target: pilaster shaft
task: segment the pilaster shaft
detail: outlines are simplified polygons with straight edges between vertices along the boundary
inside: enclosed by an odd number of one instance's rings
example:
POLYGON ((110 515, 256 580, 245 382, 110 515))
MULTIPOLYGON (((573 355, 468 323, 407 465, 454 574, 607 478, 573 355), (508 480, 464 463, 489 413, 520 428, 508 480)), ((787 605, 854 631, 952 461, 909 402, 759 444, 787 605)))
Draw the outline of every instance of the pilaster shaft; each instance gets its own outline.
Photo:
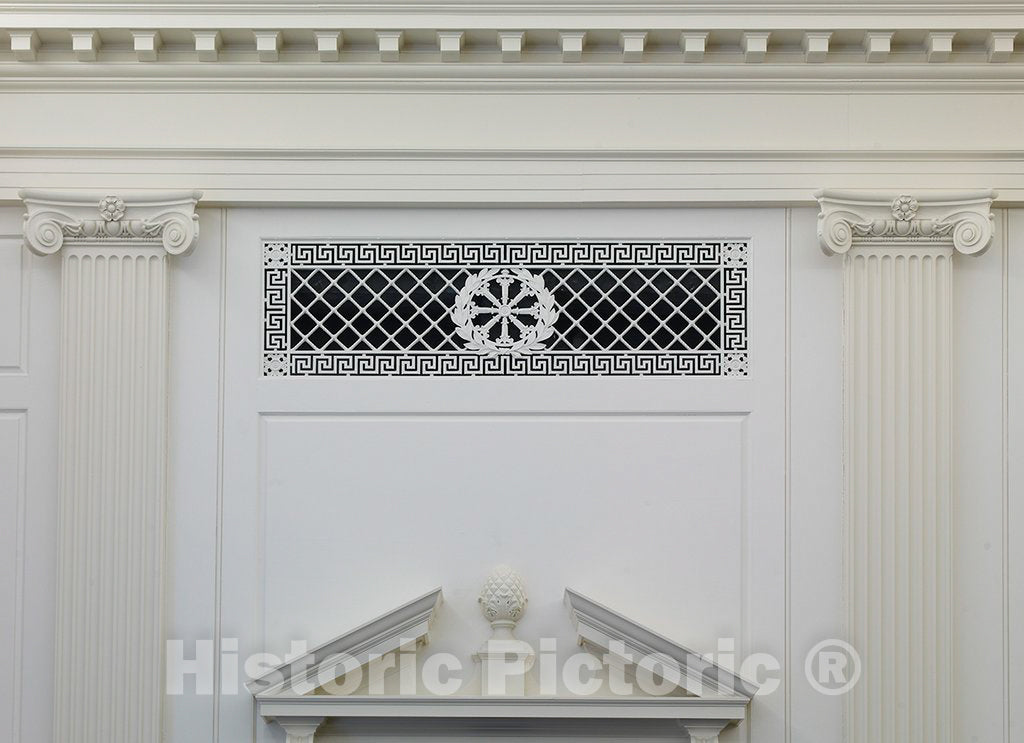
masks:
POLYGON ((167 286, 167 255, 190 250, 197 236, 196 194, 125 201, 116 197, 88 199, 25 192, 25 236, 28 247, 41 255, 62 250, 59 416, 59 542, 55 660, 54 739, 71 743, 155 743, 160 740, 163 687, 163 558, 165 517, 167 286))
POLYGON ((826 253, 844 255, 846 579, 849 640, 861 657, 863 674, 848 698, 847 739, 852 743, 894 743, 913 740, 951 743, 952 621, 952 339, 954 253, 982 253, 992 238, 991 193, 913 199, 909 196, 884 198, 823 191, 820 197, 819 236, 826 253))

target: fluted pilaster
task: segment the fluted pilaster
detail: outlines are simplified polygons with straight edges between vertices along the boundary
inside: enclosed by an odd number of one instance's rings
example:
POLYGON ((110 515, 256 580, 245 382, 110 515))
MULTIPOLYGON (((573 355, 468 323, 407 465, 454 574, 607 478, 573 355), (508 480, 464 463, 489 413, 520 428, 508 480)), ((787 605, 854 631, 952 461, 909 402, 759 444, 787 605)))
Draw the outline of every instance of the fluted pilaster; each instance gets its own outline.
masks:
POLYGON ((981 253, 992 240, 991 192, 916 199, 906 195, 884 198, 823 191, 820 197, 819 236, 826 253, 844 255, 846 576, 849 640, 862 659, 863 675, 848 697, 847 738, 851 743, 901 743, 906 740, 951 743, 952 625, 952 339, 954 253, 981 253))
POLYGON ((189 251, 196 241, 198 224, 194 211, 198 193, 139 199, 65 197, 26 192, 25 238, 29 248, 42 255, 62 250, 59 414, 59 542, 55 660, 54 739, 63 743, 155 743, 160 740, 163 679, 163 560, 165 520, 167 297, 167 255, 189 251))

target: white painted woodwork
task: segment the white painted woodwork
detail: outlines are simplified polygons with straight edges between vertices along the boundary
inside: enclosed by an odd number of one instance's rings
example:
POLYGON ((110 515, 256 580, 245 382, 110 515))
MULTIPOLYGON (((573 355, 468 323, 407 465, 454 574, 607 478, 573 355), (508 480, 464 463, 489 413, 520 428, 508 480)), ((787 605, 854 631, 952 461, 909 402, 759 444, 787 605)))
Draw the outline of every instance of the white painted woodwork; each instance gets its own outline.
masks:
POLYGON ((744 60, 750 63, 763 62, 766 57, 771 34, 768 30, 758 32, 746 32, 743 34, 741 44, 744 55, 744 60))
MULTIPOLYGON (((1010 741, 1024 729, 1024 686, 1013 681, 1014 674, 1024 667, 1024 644, 1017 640, 1019 627, 1024 626, 1024 586, 1018 576, 1024 575, 1024 520, 1013 515, 1024 513, 1024 488, 1020 485, 1024 472, 1024 417, 1021 413, 1024 385, 1024 342, 1017 318, 1024 316, 1024 215, 1018 209, 1007 214, 1006 227, 1007 232, 1006 257, 1001 270, 1002 292, 1002 316, 998 322, 990 314, 986 314, 986 324, 1001 326, 1003 355, 1001 362, 1003 383, 998 404, 1002 412, 999 431, 993 431, 997 420, 989 419, 983 429, 986 440, 1001 448, 1001 506, 1002 556, 1000 581, 1003 587, 1001 624, 986 616, 987 632, 1001 632, 1002 681, 1003 741, 1010 741)), ((989 388, 990 394, 995 394, 995 388, 989 388)))
POLYGON ((22 373, 26 371, 26 355, 28 340, 28 295, 26 280, 28 275, 30 256, 23 250, 20 240, 0 238, 0 317, 5 318, 6 322, 0 323, 0 374, 22 373))
POLYGON ((0 604, 0 635, 3 639, 2 650, 6 659, 4 674, 0 675, 0 713, 9 726, 10 740, 18 740, 21 734, 20 725, 22 694, 22 667, 24 660, 22 649, 23 617, 19 615, 24 595, 24 536, 28 467, 27 447, 28 421, 27 410, 0 410, 0 491, 4 496, 0 503, 0 564, 0 594, 8 599, 0 604))
POLYGON ((10 33, 10 39, 11 49, 17 61, 27 62, 35 60, 39 44, 39 38, 38 33, 34 30, 12 30, 10 33))
MULTIPOLYGON (((956 406, 955 579, 954 708, 957 740, 972 736, 1013 743, 1018 717, 1014 711, 1020 691, 1006 679, 1022 661, 1013 642, 1024 602, 1013 576, 1022 564, 1020 522, 1010 517, 1018 503, 1020 420, 1014 401, 1020 386, 1024 343, 1012 329, 1024 295, 1024 219, 1012 209, 1007 214, 1007 252, 1001 257, 998 239, 983 257, 960 261, 954 274, 957 380, 956 406)), ((247 281, 238 277, 240 254, 230 258, 231 291, 221 291, 223 245, 249 245, 278 224, 275 216, 294 212, 205 209, 199 250, 171 262, 171 429, 169 474, 172 490, 168 526, 168 636, 186 638, 186 657, 191 657, 193 639, 214 637, 212 623, 218 607, 228 608, 223 631, 229 638, 249 632, 229 578, 220 593, 215 588, 218 523, 226 523, 228 551, 236 550, 246 529, 235 522, 239 506, 260 489, 255 481, 248 490, 233 483, 252 465, 232 451, 247 440, 229 420, 226 430, 218 426, 220 399, 236 399, 236 372, 219 372, 221 352, 230 368, 245 368, 247 352, 237 348, 237 333, 219 331, 220 304, 241 292, 247 281), (227 503, 218 506, 218 447, 227 455, 227 503), (237 239, 237 231, 258 214, 266 215, 263 227, 237 239)), ((786 415, 792 430, 788 527, 756 530, 768 555, 789 553, 790 570, 788 639, 791 690, 779 712, 796 743, 840 743, 843 699, 822 697, 807 686, 801 668, 806 651, 823 636, 843 636, 840 474, 841 332, 842 270, 815 247, 815 211, 792 210, 787 288, 791 389, 786 415)), ((59 260, 24 255, 22 293, 33 305, 24 320, 29 339, 24 374, 0 374, 0 408, 28 412, 23 654, 20 725, 25 740, 51 740, 53 599, 56 522, 53 454, 57 440, 47 443, 45 427, 55 427, 57 322, 59 260)), ((235 709, 239 696, 186 696, 165 698, 166 739, 175 743, 209 739, 216 720, 247 720, 251 711, 235 709)), ((402 593, 321 607, 311 579, 293 595, 312 614, 324 614, 318 635, 276 623, 284 649, 291 637, 323 638, 403 598, 402 593)), ((665 617, 680 609, 627 598, 612 597, 649 624, 689 641, 701 641, 665 617)), ((432 220, 431 211, 382 211, 353 227, 365 235, 385 216, 445 232, 452 225, 432 220)), ((20 237, 22 209, 0 210, 12 249, 20 237)), ((289 403, 310 411, 325 409, 321 396, 306 385, 289 403)), ((330 234, 332 222, 297 219, 293 230, 307 225, 318 235, 330 234)), ((545 223, 545 235, 559 227, 591 231, 590 221, 545 223)), ((580 581, 580 587, 599 596, 610 596, 605 581, 580 581)), ((451 583, 475 595, 482 573, 451 583)), ((419 554, 390 562, 397 572, 423 560, 419 554)), ((539 538, 533 545, 538 555, 564 554, 539 538)), ((282 411, 288 396, 268 397, 263 406, 282 411)), ((481 215, 482 223, 466 226, 467 234, 479 234, 494 218, 481 215)), ((317 740, 341 740, 339 731, 322 729, 317 740)), ((472 601, 466 608, 466 622, 480 622, 472 601)), ((710 224, 711 210, 695 217, 692 226, 710 224)), ((368 598, 383 589, 368 582, 361 584, 368 598)), ((245 313, 244 306, 233 309, 232 329, 245 313)), ((445 578, 416 567, 424 580, 445 578)), ((352 210, 333 213, 348 225, 352 210)), ((557 219, 544 210, 528 219, 557 219)), ((408 726, 395 736, 407 738, 415 729, 408 726)), ((761 716, 760 699, 754 703, 754 717, 761 716)), ((306 212, 325 219, 327 210, 306 212)), ((771 210, 781 221, 787 210, 771 210)), ((732 583, 723 570, 723 589, 732 583)), ((623 731, 617 740, 636 739, 623 731)), ((4 314, 2 328, 15 319, 4 314)))
MULTIPOLYGON (((953 409, 952 740, 1016 743, 1024 730, 1024 642, 1023 448, 1024 332, 1024 161, 1020 153, 1022 16, 1013 2, 745 2, 667 4, 495 2, 483 13, 475 5, 314 3, 197 3, 21 3, 0 32, 0 88, 5 102, 0 181, 0 510, 5 518, 23 505, 23 524, 4 532, 0 632, 15 651, 0 680, 0 736, 23 743, 53 740, 57 502, 57 389, 61 260, 21 251, 21 187, 108 193, 202 188, 218 207, 201 210, 201 249, 170 262, 168 505, 165 593, 168 637, 217 640, 218 673, 229 673, 231 638, 286 650, 292 637, 319 639, 395 604, 410 590, 448 579, 458 616, 476 624, 475 592, 482 578, 448 542, 465 538, 491 562, 507 558, 468 516, 505 514, 478 501, 440 466, 406 483, 411 492, 439 485, 441 513, 393 508, 380 528, 342 467, 330 481, 285 466, 305 436, 327 457, 352 440, 351 460, 376 455, 359 430, 388 444, 416 424, 441 437, 445 457, 467 437, 519 424, 543 446, 564 447, 564 440, 525 415, 530 401, 559 411, 567 430, 616 430, 612 396, 591 390, 582 400, 526 384, 501 411, 489 406, 486 385, 471 386, 446 418, 430 383, 308 384, 274 388, 259 379, 257 275, 246 252, 281 225, 298 234, 379 233, 382 224, 408 235, 451 234, 448 207, 465 213, 464 233, 472 236, 544 222, 542 233, 609 234, 670 212, 691 232, 764 219, 784 251, 758 257, 755 285, 770 271, 767 329, 788 359, 765 393, 670 394, 664 441, 699 439, 708 427, 731 467, 734 444, 700 416, 754 408, 748 441, 786 430, 775 454, 749 462, 747 483, 725 488, 743 494, 744 534, 722 552, 748 544, 742 564, 678 546, 642 560, 651 506, 623 489, 572 491, 575 507, 559 514, 558 540, 524 529, 514 535, 530 550, 533 595, 576 584, 701 649, 720 632, 689 619, 745 616, 747 645, 785 658, 785 690, 753 704, 750 724, 721 734, 721 743, 841 743, 844 700, 820 696, 803 678, 804 653, 823 637, 844 637, 842 434, 842 270, 816 248, 814 191, 824 186, 916 192, 994 188, 1000 191, 995 244, 983 257, 953 260, 953 409), (344 497, 358 505, 336 512, 345 529, 318 531, 318 560, 302 561, 303 525, 275 524, 262 515, 286 510, 291 490, 277 475, 310 485, 304 504, 315 512, 344 497), (438 65, 437 29, 464 30, 473 47, 455 63, 438 65), (562 64, 558 31, 595 31, 579 64, 562 64), (377 29, 410 34, 399 63, 378 64, 377 29), (679 29, 709 30, 702 61, 684 64, 679 29), (621 541, 583 540, 576 525, 609 522, 614 503, 621 541), (863 42, 869 30, 895 31, 885 60, 869 63, 863 42), (253 30, 282 32, 278 62, 260 63, 253 30), (132 29, 153 29, 164 41, 150 62, 135 47, 132 29), (627 60, 620 33, 648 33, 640 62, 627 60), (316 29, 354 32, 334 54, 321 48, 316 29), (354 562, 378 574, 338 578, 332 566, 354 562), (589 571, 617 549, 632 566, 589 571), (71 28, 100 34, 76 54, 71 28), (762 61, 744 36, 770 33, 762 61), (700 603, 680 601, 674 591, 680 574, 700 603), (277 598, 301 607, 300 625, 288 622, 277 598), (479 211, 497 205, 526 209, 522 224, 504 212, 479 211), (23 425, 25 446, 15 455, 12 430, 23 425), (329 431, 324 445, 301 426, 329 431), (719 221, 712 205, 740 218, 719 221)), ((166 743, 284 739, 255 725, 246 694, 164 698, 166 743)), ((412 721, 383 732, 355 721, 317 732, 320 741, 405 741, 421 730, 412 721)), ((577 725, 557 732, 633 743, 638 731, 577 725)), ((651 413, 658 401, 615 388, 620 410, 651 413)), ((521 631, 532 638, 551 608, 533 604, 521 631)), ((624 423, 637 436, 659 427, 639 416, 624 423)), ((730 525, 737 517, 725 509, 702 517, 730 525)), ((451 727, 447 737, 473 735, 473 729, 451 727)), ((472 463, 471 474, 491 476, 484 464, 472 463)), ((666 474, 685 481, 687 465, 666 474)))
POLYGON ((314 743, 314 740, 316 731, 323 722, 323 718, 317 718, 312 717, 304 719, 300 718, 287 722, 282 725, 286 733, 286 743, 314 743))
POLYGON ((281 31, 271 30, 273 31, 254 31, 255 42, 258 58, 260 62, 274 62, 278 61, 281 44, 281 31))
POLYGON ((684 726, 690 737, 690 743, 719 743, 719 734, 724 726, 718 725, 694 725, 686 724, 684 726))
POLYGON ((586 31, 564 31, 559 33, 559 39, 561 47, 563 62, 580 62, 585 44, 586 36, 586 31))
MULTIPOLYGON (((222 509, 218 476, 223 452, 219 436, 223 389, 223 347, 221 295, 224 253, 225 209, 199 209, 201 228, 196 247, 189 255, 176 257, 170 264, 169 288, 168 391, 168 505, 164 584, 166 611, 165 637, 184 639, 183 657, 196 658, 194 639, 210 640, 219 635, 218 568, 218 539, 222 509)), ((186 694, 164 696, 164 741, 176 743, 211 741, 217 707, 214 695, 194 695, 196 684, 190 677, 185 683, 186 694)))
POLYGON ((832 32, 828 31, 809 31, 803 34, 802 48, 803 47, 805 61, 811 63, 819 63, 825 61, 828 54, 832 32))
POLYGON ((437 35, 441 61, 444 62, 458 62, 460 58, 465 34, 461 31, 438 31, 437 35))
POLYGON ((376 35, 380 62, 395 62, 399 61, 402 44, 404 39, 404 35, 402 31, 378 31, 376 35))
MULTIPOLYGON (((1024 106, 1006 96, 970 95, 979 108, 957 106, 957 96, 944 96, 941 102, 890 100, 892 110, 869 117, 823 108, 826 99, 801 95, 763 98, 758 117, 750 117, 719 94, 677 100, 607 94, 585 101, 560 99, 562 117, 572 125, 548 128, 545 122, 518 134, 509 122, 523 117, 542 123, 551 97, 517 94, 507 118, 491 119, 465 95, 446 97, 443 107, 433 95, 415 99, 423 117, 445 121, 445 127, 419 128, 387 96, 239 95, 231 97, 239 117, 258 117, 273 131, 302 126, 301 142, 317 149, 274 150, 264 130, 242 136, 261 145, 257 150, 239 149, 231 143, 231 117, 204 105, 209 96, 157 96, 152 105, 174 105, 185 97, 194 107, 188 119, 161 133, 162 144, 151 138, 158 121, 132 102, 142 96, 118 96, 118 105, 147 122, 139 137, 154 145, 130 155, 131 167, 108 173, 118 141, 104 121, 88 105, 76 110, 76 121, 98 147, 38 146, 52 118, 31 110, 30 97, 11 93, 12 115, 5 123, 12 141, 32 143, 28 147, 0 148, 0 201, 14 200, 20 187, 39 187, 58 178, 70 187, 89 189, 110 181, 120 191, 200 184, 211 202, 242 207, 264 207, 270 193, 278 206, 322 205, 473 206, 512 205, 527 208, 538 205, 706 206, 711 193, 733 207, 811 205, 822 183, 838 181, 871 191, 881 183, 903 183, 908 190, 998 187, 1002 205, 1024 204, 1024 158, 1018 153, 1008 122, 1024 115, 1024 106), (979 151, 924 152, 913 149, 882 153, 870 150, 868 139, 934 122, 940 116, 993 148, 979 151), (594 116, 615 120, 627 147, 642 147, 644 138, 667 148, 636 158, 629 150, 603 150, 590 127, 594 116), (346 116, 346 100, 359 99, 365 121, 349 140, 357 149, 333 150, 339 143, 333 118, 346 116), (698 140, 717 148, 734 141, 764 142, 762 128, 771 128, 774 146, 738 156, 726 149, 686 150, 698 140), (482 151, 488 129, 496 138, 541 148, 482 151), (310 105, 326 113, 315 121, 284 115, 286 109, 310 105), (700 121, 673 122, 673 111, 680 105, 701 108, 700 121), (383 148, 398 140, 427 148, 390 154, 383 148), (847 130, 856 141, 853 152, 840 141, 847 130), (1000 107, 1006 117, 983 116, 986 107, 1000 107), (823 146, 828 152, 799 149, 810 144, 823 146)), ((926 143, 940 146, 950 135, 935 136, 926 143)))
POLYGON ((668 696, 636 691, 592 697, 539 690, 533 645, 514 636, 514 628, 522 618, 528 601, 524 580, 515 570, 500 564, 486 578, 478 600, 484 618, 493 632, 473 658, 480 668, 471 678, 462 677, 455 694, 374 693, 361 686, 339 694, 328 687, 325 680, 339 679, 358 668, 361 677, 368 665, 390 652, 420 652, 438 625, 435 616, 442 603, 441 588, 430 591, 347 633, 334 638, 302 656, 288 660, 246 685, 254 696, 256 713, 293 735, 312 735, 326 718, 373 720, 386 724, 394 718, 416 718, 428 736, 439 734, 439 723, 472 720, 492 727, 513 721, 519 732, 542 733, 552 719, 642 724, 675 720, 700 740, 717 741, 720 730, 745 719, 757 685, 739 678, 729 669, 570 589, 565 589, 565 604, 579 644, 598 662, 613 655, 608 662, 633 675, 640 660, 660 653, 677 670, 651 669, 660 682, 685 693, 668 696), (495 661, 507 662, 516 656, 522 664, 517 670, 501 664, 488 668, 495 661))
POLYGON ((955 32, 929 32, 926 42, 927 48, 927 58, 929 62, 944 62, 948 60, 952 52, 954 37, 955 39, 955 32))
POLYGON ((162 40, 158 31, 148 30, 147 31, 140 30, 136 31, 132 31, 133 42, 133 46, 139 61, 146 62, 152 62, 157 60, 158 51, 162 44, 162 40))
POLYGON ((216 30, 197 30, 193 32, 195 50, 199 62, 214 62, 218 60, 220 50, 222 42, 220 31, 216 30))
POLYGON ((637 62, 642 60, 647 36, 647 32, 639 31, 630 31, 620 33, 620 43, 622 50, 623 60, 627 62, 637 62))
POLYGON ((1009 452, 1003 431, 1011 419, 1008 392, 1015 389, 1007 378, 1010 335, 1015 323, 1009 312, 1008 276, 1010 227, 1007 218, 1015 212, 994 210, 995 228, 992 244, 982 257, 956 260, 953 281, 953 442, 954 456, 952 498, 953 552, 953 740, 1013 741, 1006 727, 1010 711, 997 711, 1006 701, 1000 691, 1012 669, 1007 608, 1008 591, 1018 582, 1008 569, 1009 545, 1003 544, 1014 521, 1009 515, 1010 484, 1005 459, 1009 452), (967 679, 993 678, 993 685, 983 693, 974 693, 967 679))
POLYGON ((339 31, 314 31, 317 51, 320 60, 324 62, 336 62, 339 58, 339 50, 343 45, 343 34, 339 31))
POLYGON ((499 31, 498 35, 501 58, 502 62, 518 62, 521 58, 524 38, 526 33, 522 31, 499 31))
MULTIPOLYGON (((833 73, 814 68, 828 59, 837 70, 836 78, 860 82, 848 72, 886 62, 896 75, 940 82, 961 75, 968 78, 996 77, 992 63, 1020 66, 1024 57, 1015 53, 1014 40, 1024 25, 1019 7, 1006 0, 963 8, 945 2, 880 4, 856 0, 841 5, 810 1, 795 8, 777 0, 754 5, 742 2, 690 3, 683 10, 666 3, 599 3, 584 5, 567 0, 553 0, 540 5, 524 0, 433 5, 401 0, 383 5, 342 2, 300 3, 287 13, 259 1, 242 7, 230 0, 211 0, 184 13, 172 3, 166 7, 128 0, 114 11, 98 2, 77 2, 73 7, 44 1, 21 6, 11 18, 13 60, 0 52, 0 70, 9 61, 85 62, 99 61, 122 70, 89 70, 87 64, 38 68, 35 77, 56 84, 68 74, 116 81, 141 62, 158 61, 174 65, 176 75, 196 82, 214 77, 266 79, 259 62, 279 62, 288 69, 273 74, 296 80, 353 79, 365 84, 380 78, 367 68, 382 60, 368 50, 376 32, 404 32, 421 51, 436 32, 462 33, 475 38, 472 59, 442 52, 458 64, 442 72, 423 70, 434 81, 501 79, 512 71, 488 68, 504 57, 501 34, 529 30, 539 42, 524 51, 532 63, 549 68, 551 79, 607 79, 608 73, 638 75, 616 63, 643 61, 653 79, 701 82, 696 67, 712 67, 717 82, 753 74, 747 67, 770 60, 772 73, 764 73, 761 84, 786 86, 791 78, 806 84, 833 73), (550 37, 561 32, 593 33, 594 49, 582 71, 559 71, 559 57, 550 53, 550 37), (640 59, 610 53, 608 41, 623 34, 649 34, 658 41, 658 54, 640 59), (339 54, 349 70, 334 70, 325 78, 321 63, 338 61, 332 52, 320 54, 319 29, 335 29, 352 40, 339 54), (138 28, 149 29, 172 42, 141 56, 124 55, 123 48, 138 28), (191 33, 219 33, 230 52, 221 58, 206 48, 178 45, 191 33), (933 54, 921 35, 960 33, 957 55, 933 54), (681 49, 669 50, 663 42, 683 31, 681 49), (35 46, 26 50, 24 34, 36 34, 35 46), (216 72, 198 62, 223 61, 216 72), (939 60, 956 72, 934 69, 939 60), (837 53, 829 55, 829 42, 834 36, 837 53), (702 64, 679 67, 680 60, 702 64), (796 52, 802 36, 804 55, 796 52), (866 54, 850 54, 859 46, 866 54)), ((410 54, 394 76, 416 79, 415 67, 428 68, 437 58, 431 54, 410 54)))
POLYGON ((733 671, 704 658, 696 651, 664 637, 640 625, 617 612, 571 589, 566 587, 565 600, 579 644, 592 646, 602 653, 613 653, 623 663, 635 662, 626 659, 659 656, 671 658, 683 672, 679 684, 690 693, 700 697, 752 699, 757 690, 757 684, 742 678, 733 671))
POLYGON ((491 635, 472 657, 479 664, 480 692, 482 696, 507 697, 524 697, 532 692, 530 670, 534 665, 536 654, 531 644, 515 637, 515 628, 526 609, 529 600, 524 579, 513 569, 503 564, 495 567, 487 577, 478 598, 482 614, 491 626, 491 635), (518 665, 515 672, 507 672, 505 662, 512 657, 518 665))
POLYGON ((686 62, 699 62, 704 58, 707 40, 709 34, 705 32, 684 32, 681 36, 680 42, 683 54, 683 60, 686 62))
POLYGON ((99 35, 96 30, 72 30, 71 34, 72 50, 77 60, 81 62, 91 62, 96 61, 98 54, 98 49, 101 43, 99 35))
POLYGON ((306 693, 320 684, 322 679, 333 673, 337 677, 345 663, 338 658, 343 654, 350 657, 361 666, 410 644, 426 644, 437 611, 443 601, 441 588, 436 588, 400 605, 392 610, 318 646, 298 658, 302 663, 287 662, 270 669, 262 676, 247 683, 247 687, 257 698, 272 698, 278 696, 292 697, 306 693))
POLYGON ((787 314, 788 338, 787 464, 788 480, 784 542, 788 565, 786 634, 787 699, 786 714, 793 743, 846 743, 843 737, 844 697, 826 697, 813 687, 803 671, 806 655, 821 638, 846 638, 846 595, 842 577, 844 560, 843 458, 834 454, 843 451, 843 333, 843 273, 834 260, 818 248, 816 237, 817 209, 794 209, 789 214, 787 314))
POLYGON ((190 251, 198 228, 194 215, 197 194, 137 197, 132 200, 26 192, 25 244, 41 256, 61 251, 60 442, 57 454, 59 519, 53 721, 55 739, 96 743, 161 740, 163 688, 164 556, 166 499, 167 255, 190 251))
POLYGON ((863 43, 868 62, 884 62, 888 57, 891 51, 891 43, 894 32, 889 31, 885 32, 869 32, 865 35, 863 43))
POLYGON ((0 632, 5 660, 0 666, 0 739, 22 742, 52 739, 52 704, 55 607, 57 518, 56 505, 57 396, 59 301, 59 262, 37 258, 24 249, 21 231, 23 208, 0 208, 0 293, 11 293, 18 298, 18 310, 0 313, 0 337, 17 343, 17 356, 7 356, 0 367, 0 544, 0 632))
POLYGON ((986 46, 988 53, 988 61, 1002 63, 1008 62, 1014 52, 1015 40, 1019 31, 994 31, 988 35, 986 46))
MULTIPOLYGON (((318 642, 393 606, 428 585, 444 583, 446 601, 431 633, 431 651, 454 653, 467 669, 488 632, 475 601, 490 562, 513 563, 529 584, 530 604, 515 633, 534 642, 553 628, 562 653, 575 653, 578 640, 560 601, 566 583, 628 612, 630 617, 701 652, 714 650, 719 636, 734 637, 739 653, 748 648, 784 655, 783 512, 784 336, 785 213, 778 210, 309 210, 228 210, 225 346, 223 513, 221 602, 225 637, 239 637, 238 654, 286 651, 293 637, 318 642), (565 233, 594 235, 739 234, 752 239, 752 378, 738 383, 723 380, 571 378, 444 378, 276 379, 259 376, 263 338, 261 317, 251 309, 261 305, 262 238, 286 235, 373 235, 384 221, 395 238, 443 234, 452 239, 489 234, 547 237, 565 233), (595 545, 623 537, 624 519, 645 535, 630 542, 630 559, 595 545), (554 569, 550 529, 533 527, 538 512, 551 524, 587 523, 587 528, 556 528, 560 568, 554 569), (403 536, 396 540, 355 524, 392 524, 403 536), (366 555, 357 571, 338 557, 341 538, 349 555, 366 555), (643 494, 640 500, 623 510, 625 492, 643 494), (496 451, 510 466, 497 475, 496 451), (483 555, 489 563, 467 561, 466 554, 483 555), (688 565, 665 559, 665 548, 688 565), (485 496, 471 483, 489 482, 485 496)), ((784 697, 777 695, 753 702, 752 717, 722 738, 782 740, 784 697)), ((252 702, 237 695, 220 695, 220 741, 253 736, 252 702)), ((258 720, 256 740, 273 741, 273 726, 258 720)), ((317 739, 331 740, 334 729, 328 724, 317 739)))
POLYGON ((824 191, 820 197, 819 237, 826 253, 843 255, 844 289, 846 568, 849 638, 863 661, 863 679, 848 698, 847 734, 851 743, 895 743, 906 740, 953 741, 953 456, 953 253, 983 253, 992 239, 991 193, 927 196, 856 194, 824 191))

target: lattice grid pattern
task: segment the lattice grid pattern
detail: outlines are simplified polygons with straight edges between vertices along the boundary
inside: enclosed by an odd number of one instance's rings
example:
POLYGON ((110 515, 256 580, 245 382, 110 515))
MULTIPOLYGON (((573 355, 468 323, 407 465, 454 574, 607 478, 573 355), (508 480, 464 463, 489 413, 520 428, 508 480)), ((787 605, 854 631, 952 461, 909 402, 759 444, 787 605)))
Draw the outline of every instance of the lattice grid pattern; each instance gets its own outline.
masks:
POLYGON ((746 296, 749 246, 745 241, 455 243, 451 242, 275 242, 265 242, 265 375, 658 375, 747 376, 746 296), (490 338, 500 340, 496 329, 503 326, 509 343, 535 325, 537 317, 554 318, 544 343, 524 352, 494 352, 494 348, 470 350, 452 315, 461 291, 473 277, 484 275, 503 285, 508 300, 509 271, 542 280, 541 293, 554 308, 546 315, 538 310, 540 299, 519 284, 511 291, 520 305, 503 313, 511 322, 499 324, 500 288, 485 286, 466 308, 480 328, 490 317, 490 338))

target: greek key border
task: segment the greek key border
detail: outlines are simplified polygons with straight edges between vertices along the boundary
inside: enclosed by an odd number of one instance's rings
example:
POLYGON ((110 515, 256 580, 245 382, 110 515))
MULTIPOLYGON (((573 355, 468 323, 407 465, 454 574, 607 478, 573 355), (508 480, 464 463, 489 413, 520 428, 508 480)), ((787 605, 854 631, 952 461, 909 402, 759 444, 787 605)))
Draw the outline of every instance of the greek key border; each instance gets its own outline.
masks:
POLYGON ((632 241, 398 241, 267 240, 263 244, 264 272, 264 376, 665 376, 748 377, 747 303, 749 242, 745 240, 632 241), (475 268, 495 265, 546 268, 577 266, 660 266, 722 269, 723 349, 714 351, 638 353, 634 352, 583 353, 579 352, 540 352, 535 354, 486 356, 473 353, 341 352, 292 352, 288 344, 288 274, 292 268, 352 266, 371 267, 450 267, 475 268))

